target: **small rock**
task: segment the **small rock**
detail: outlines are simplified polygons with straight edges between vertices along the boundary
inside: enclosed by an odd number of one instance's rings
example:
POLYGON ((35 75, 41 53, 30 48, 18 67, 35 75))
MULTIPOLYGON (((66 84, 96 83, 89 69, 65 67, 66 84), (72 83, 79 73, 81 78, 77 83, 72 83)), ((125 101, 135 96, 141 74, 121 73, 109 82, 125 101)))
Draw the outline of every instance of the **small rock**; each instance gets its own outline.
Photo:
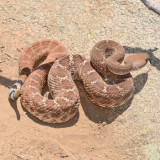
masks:
POLYGON ((102 122, 102 126, 106 126, 108 124, 106 122, 102 122))
POLYGON ((69 157, 68 155, 64 153, 60 153, 60 158, 64 158, 69 157))

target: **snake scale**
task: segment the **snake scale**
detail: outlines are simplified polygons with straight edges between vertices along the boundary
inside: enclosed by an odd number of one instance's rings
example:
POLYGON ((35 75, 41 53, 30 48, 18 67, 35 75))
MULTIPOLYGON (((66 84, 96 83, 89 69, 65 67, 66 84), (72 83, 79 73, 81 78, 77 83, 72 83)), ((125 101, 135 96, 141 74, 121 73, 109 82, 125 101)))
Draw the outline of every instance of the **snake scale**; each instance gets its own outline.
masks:
POLYGON ((134 82, 130 72, 134 70, 137 70, 145 66, 150 57, 147 54, 143 53, 132 54, 125 58, 125 49, 118 43, 111 40, 102 40, 94 45, 90 53, 90 60, 89 60, 82 56, 77 54, 71 55, 67 54, 66 48, 59 42, 55 40, 46 39, 34 43, 25 48, 20 56, 19 63, 19 78, 9 91, 9 95, 10 99, 15 100, 21 94, 21 103, 31 114, 43 121, 50 123, 61 123, 69 120, 77 113, 80 100, 78 89, 73 80, 78 80, 83 84, 87 97, 95 104, 99 106, 111 108, 120 106, 126 103, 134 94, 134 82), (47 80, 50 93, 54 99, 49 99, 43 96, 42 97, 42 92, 47 82, 47 80), (35 68, 35 64, 43 57, 47 57, 39 66, 35 68), (103 79, 108 78, 111 83, 106 83, 103 79))

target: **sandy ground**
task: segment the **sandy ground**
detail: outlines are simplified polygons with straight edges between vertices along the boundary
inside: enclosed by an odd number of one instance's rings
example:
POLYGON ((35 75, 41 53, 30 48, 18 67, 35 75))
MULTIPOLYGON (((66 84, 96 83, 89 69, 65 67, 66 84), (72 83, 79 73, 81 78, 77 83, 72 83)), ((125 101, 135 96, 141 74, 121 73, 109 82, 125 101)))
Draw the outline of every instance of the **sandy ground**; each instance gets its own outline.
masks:
POLYGON ((160 160, 160 76, 160 16, 150 10, 139 0, 78 0, 5 0, 0 0, 0 159, 3 160, 97 160, 160 160), (147 65, 140 71, 132 73, 135 81, 136 90, 133 99, 127 104, 116 109, 109 109, 101 108, 92 104, 86 97, 84 92, 82 86, 78 84, 81 95, 81 105, 79 108, 79 113, 71 120, 65 123, 52 125, 39 121, 22 108, 19 98, 16 102, 8 101, 8 90, 14 83, 18 77, 18 59, 20 54, 24 47, 33 42, 45 38, 51 38, 61 41, 66 47, 69 54, 77 53, 89 57, 89 52, 94 44, 99 40, 108 39, 112 39, 124 45, 128 54, 134 52, 145 52, 149 54, 152 61, 152 65, 147 65))

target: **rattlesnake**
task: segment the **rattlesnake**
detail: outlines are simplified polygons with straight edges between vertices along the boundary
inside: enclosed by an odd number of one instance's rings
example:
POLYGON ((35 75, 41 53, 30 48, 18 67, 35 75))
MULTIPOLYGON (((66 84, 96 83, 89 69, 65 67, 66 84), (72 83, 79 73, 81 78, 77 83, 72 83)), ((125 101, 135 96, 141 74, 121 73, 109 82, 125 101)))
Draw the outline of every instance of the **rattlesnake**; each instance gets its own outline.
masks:
POLYGON ((125 58, 123 66, 121 63, 123 61, 125 54, 124 48, 118 43, 111 40, 104 40, 99 42, 94 45, 91 51, 91 61, 80 55, 76 54, 72 55, 68 55, 66 49, 60 42, 53 40, 43 40, 34 43, 24 49, 24 50, 20 57, 19 66, 20 76, 18 80, 9 91, 9 97, 12 99, 16 99, 19 95, 19 90, 20 88, 21 100, 22 105, 32 114, 41 120, 50 123, 59 123, 64 122, 72 118, 77 113, 80 100, 78 90, 73 80, 81 81, 84 87, 86 94, 90 100, 98 106, 107 107, 117 107, 126 103, 134 94, 134 80, 129 72, 136 69, 139 69, 145 65, 149 58, 147 54, 140 53, 131 55, 125 58), (53 99, 49 99, 41 95, 43 89, 46 83, 48 75, 48 86, 53 99), (33 71, 33 68, 36 62, 44 56, 48 57, 33 71), (115 84, 108 84, 104 82, 103 78, 107 78, 115 84), (99 74, 95 71, 99 71, 99 74))

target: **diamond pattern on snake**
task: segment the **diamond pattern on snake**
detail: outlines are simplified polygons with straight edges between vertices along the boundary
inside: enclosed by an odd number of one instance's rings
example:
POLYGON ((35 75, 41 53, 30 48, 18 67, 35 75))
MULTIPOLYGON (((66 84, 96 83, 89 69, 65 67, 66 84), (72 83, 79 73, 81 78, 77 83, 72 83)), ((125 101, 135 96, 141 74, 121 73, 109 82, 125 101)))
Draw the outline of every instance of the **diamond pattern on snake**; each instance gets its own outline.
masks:
POLYGON ((19 77, 16 83, 11 88, 9 91, 9 99, 16 100, 20 95, 22 105, 33 115, 44 122, 53 123, 61 123, 69 120, 77 113, 80 102, 80 98, 78 90, 74 80, 77 80, 81 82, 88 98, 96 105, 102 107, 111 108, 121 106, 131 99, 134 94, 135 87, 133 79, 130 73, 132 71, 140 69, 147 64, 149 57, 147 54, 143 53, 132 54, 125 58, 125 49, 118 43, 111 40, 102 40, 94 45, 90 52, 90 60, 85 58, 85 57, 77 54, 71 55, 67 54, 65 46, 56 40, 45 39, 34 43, 25 48, 19 58, 19 77), (41 95, 46 84, 48 83, 50 93, 54 99, 49 99, 41 95), (39 66, 35 68, 35 64, 43 57, 47 57, 39 66), (108 84, 103 80, 107 77, 112 83, 108 84))

